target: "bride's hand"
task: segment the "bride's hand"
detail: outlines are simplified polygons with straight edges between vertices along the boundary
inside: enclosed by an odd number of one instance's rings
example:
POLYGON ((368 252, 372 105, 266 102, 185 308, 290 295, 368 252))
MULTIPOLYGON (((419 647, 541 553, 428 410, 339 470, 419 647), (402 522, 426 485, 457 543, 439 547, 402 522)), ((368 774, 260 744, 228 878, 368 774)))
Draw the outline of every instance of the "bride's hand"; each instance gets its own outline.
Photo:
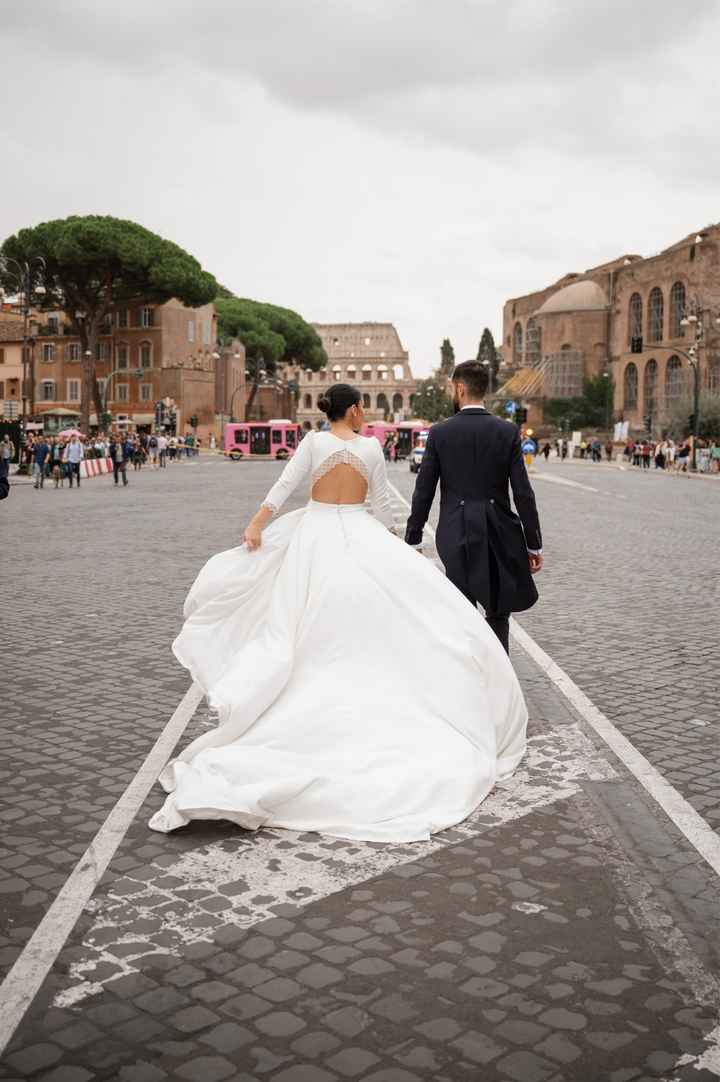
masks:
POLYGON ((257 549, 261 546, 262 532, 260 528, 256 526, 250 525, 244 530, 243 540, 249 551, 253 551, 257 549))

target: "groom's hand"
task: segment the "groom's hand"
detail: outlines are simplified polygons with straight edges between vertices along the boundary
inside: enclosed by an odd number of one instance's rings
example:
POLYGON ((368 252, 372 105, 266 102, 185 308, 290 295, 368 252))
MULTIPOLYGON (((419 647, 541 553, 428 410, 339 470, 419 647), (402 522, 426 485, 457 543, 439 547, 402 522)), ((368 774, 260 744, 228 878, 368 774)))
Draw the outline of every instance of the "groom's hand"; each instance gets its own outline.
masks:
POLYGON ((528 553, 529 564, 531 573, 535 574, 541 571, 543 567, 544 559, 543 554, 528 553))

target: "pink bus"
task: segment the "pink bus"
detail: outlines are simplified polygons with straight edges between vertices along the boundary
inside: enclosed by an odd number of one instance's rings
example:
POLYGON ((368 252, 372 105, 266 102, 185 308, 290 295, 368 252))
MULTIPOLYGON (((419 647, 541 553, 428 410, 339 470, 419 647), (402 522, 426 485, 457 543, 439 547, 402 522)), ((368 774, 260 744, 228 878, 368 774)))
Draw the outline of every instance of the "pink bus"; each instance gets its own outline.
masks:
POLYGON ((285 419, 279 419, 266 422, 227 423, 223 432, 223 451, 225 456, 235 461, 254 458, 264 458, 287 459, 294 454, 299 442, 300 425, 285 419))
POLYGON ((396 424, 387 422, 371 422, 363 425, 362 434, 366 436, 375 436, 383 448, 389 434, 396 434, 395 456, 398 460, 408 458, 418 441, 421 432, 427 432, 427 425, 416 422, 400 422, 396 424))

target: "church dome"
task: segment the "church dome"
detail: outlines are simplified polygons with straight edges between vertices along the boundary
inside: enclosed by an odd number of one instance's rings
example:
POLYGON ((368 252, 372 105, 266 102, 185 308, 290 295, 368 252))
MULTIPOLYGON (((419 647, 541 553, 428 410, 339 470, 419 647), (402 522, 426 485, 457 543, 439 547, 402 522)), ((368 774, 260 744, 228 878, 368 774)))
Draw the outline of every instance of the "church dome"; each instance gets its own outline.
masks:
POLYGON ((605 293, 597 283, 591 280, 582 280, 565 286, 549 297, 537 311, 537 315, 586 311, 592 311, 607 310, 608 304, 605 293))

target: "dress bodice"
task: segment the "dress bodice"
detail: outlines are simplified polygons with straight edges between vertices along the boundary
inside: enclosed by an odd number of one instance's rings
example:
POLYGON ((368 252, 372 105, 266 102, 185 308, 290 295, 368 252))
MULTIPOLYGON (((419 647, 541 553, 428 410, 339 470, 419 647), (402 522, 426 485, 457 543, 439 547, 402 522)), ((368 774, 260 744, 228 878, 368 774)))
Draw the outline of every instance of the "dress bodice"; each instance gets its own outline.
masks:
POLYGON ((344 440, 328 431, 308 433, 303 440, 263 502, 263 506, 275 513, 281 508, 292 492, 302 484, 309 482, 311 486, 332 469, 339 465, 349 465, 362 475, 368 485, 368 498, 374 515, 390 528, 393 523, 384 456, 379 443, 374 437, 359 436, 349 440, 344 440))

